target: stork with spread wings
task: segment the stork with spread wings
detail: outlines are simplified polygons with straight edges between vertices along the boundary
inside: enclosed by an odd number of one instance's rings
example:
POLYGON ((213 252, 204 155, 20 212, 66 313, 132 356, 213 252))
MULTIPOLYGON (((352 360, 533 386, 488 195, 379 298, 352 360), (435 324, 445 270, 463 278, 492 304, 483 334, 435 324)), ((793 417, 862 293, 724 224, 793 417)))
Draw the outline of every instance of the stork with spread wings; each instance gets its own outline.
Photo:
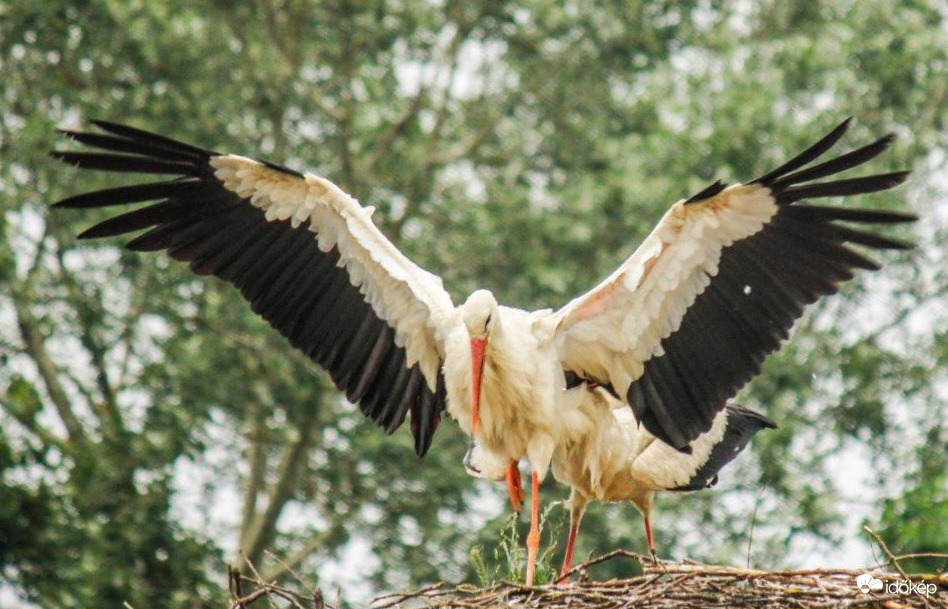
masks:
POLYGON ((199 274, 214 275, 235 285, 257 313, 327 372, 349 399, 389 433, 409 418, 417 454, 425 455, 444 409, 486 449, 509 460, 507 475, 512 494, 519 486, 516 461, 526 457, 532 465, 532 513, 527 581, 532 581, 538 537, 538 487, 572 418, 561 396, 572 379, 604 386, 631 405, 636 418, 654 437, 683 452, 708 429, 729 398, 757 373, 765 356, 777 349, 806 305, 832 292, 858 268, 873 270, 879 267, 851 246, 897 250, 908 245, 865 229, 865 225, 904 223, 916 219, 904 213, 807 204, 802 201, 886 190, 904 181, 907 171, 844 179, 831 177, 869 161, 889 146, 892 136, 814 165, 846 132, 848 120, 805 151, 777 169, 745 184, 714 184, 689 199, 675 203, 636 252, 607 279, 560 310, 531 312, 500 306, 490 292, 478 289, 461 306, 454 306, 440 279, 412 263, 372 224, 371 211, 325 178, 242 156, 214 152, 131 127, 98 121, 99 133, 63 132, 77 142, 105 152, 55 151, 54 157, 79 167, 128 173, 167 174, 173 178, 77 195, 56 203, 57 207, 92 208, 145 203, 88 229, 80 237, 95 238, 142 232, 126 245, 135 251, 164 251, 199 274))

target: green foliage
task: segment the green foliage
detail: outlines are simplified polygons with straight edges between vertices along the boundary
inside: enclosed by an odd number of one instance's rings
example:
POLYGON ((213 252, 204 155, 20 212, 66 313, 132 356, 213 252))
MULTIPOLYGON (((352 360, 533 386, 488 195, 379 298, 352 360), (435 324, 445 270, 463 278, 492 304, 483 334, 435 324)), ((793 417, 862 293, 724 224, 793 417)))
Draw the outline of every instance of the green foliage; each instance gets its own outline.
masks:
MULTIPOLYGON (((527 307, 559 306, 615 269, 671 203, 716 178, 747 179, 778 163, 851 113, 857 118, 847 147, 894 129, 900 140, 874 167, 916 170, 909 186, 852 203, 917 210, 926 220, 903 236, 919 243, 919 250, 887 258, 884 272, 857 280, 811 312, 739 400, 775 418, 781 429, 754 438, 753 449, 725 471, 719 490, 661 499, 654 518, 660 555, 716 562, 744 561, 753 511, 757 513, 750 561, 764 567, 811 560, 801 546, 833 561, 835 543, 858 536, 864 518, 899 552, 945 551, 944 523, 948 333, 944 171, 948 108, 948 42, 943 5, 928 1, 730 2, 467 2, 225 1, 9 0, 0 5, 0 507, 0 574, 23 597, 46 607, 171 607, 220 605, 223 564, 241 548, 259 564, 269 548, 312 582, 345 587, 356 603, 372 592, 440 580, 520 578, 520 569, 505 571, 522 543, 505 531, 502 489, 471 482, 460 466, 465 439, 445 421, 426 460, 417 461, 405 430, 386 438, 338 395, 327 378, 255 316, 230 287, 194 276, 163 258, 120 251, 116 243, 79 244, 74 238, 97 214, 46 211, 49 201, 116 182, 115 176, 79 174, 48 159, 57 127, 83 127, 91 117, 129 122, 216 149, 257 156, 320 172, 378 210, 374 217, 405 253, 440 276, 457 300, 479 285, 493 289, 505 303, 527 307)), ((644 549, 641 521, 631 505, 592 505, 582 527, 576 557, 620 547, 644 549)), ((549 575, 562 556, 563 532, 546 524, 544 536, 549 575)), ((615 561, 593 576, 625 575, 630 567, 615 561)), ((543 500, 566 492, 547 483, 543 500)), ((285 576, 275 565, 264 576, 285 576)))
MULTIPOLYGON (((874 523, 870 525, 876 528, 892 551, 900 555, 909 554, 944 553, 948 545, 948 533, 944 524, 948 519, 948 454, 938 448, 944 445, 940 436, 945 432, 939 424, 927 431, 925 443, 918 449, 919 455, 918 468, 909 478, 906 489, 900 496, 887 498, 878 519, 881 529, 874 523)), ((928 556, 918 556, 902 564, 906 570, 937 573, 948 570, 948 559, 928 556)))
POLYGON ((505 518, 505 523, 499 532, 499 543, 492 550, 490 560, 485 555, 485 548, 481 545, 474 545, 470 551, 471 564, 479 584, 484 588, 503 580, 515 581, 522 580, 525 566, 525 558, 524 541, 518 533, 518 514, 512 513, 505 518))
MULTIPOLYGON (((505 581, 521 583, 525 582, 525 572, 527 560, 527 552, 525 548, 526 534, 522 532, 521 518, 516 513, 511 513, 502 519, 503 525, 499 532, 499 536, 488 545, 475 544, 469 551, 471 567, 479 585, 486 587, 505 581)), ((540 513, 541 542, 538 554, 534 584, 541 585, 554 582, 559 576, 557 561, 560 557, 560 544, 565 538, 564 533, 568 527, 569 512, 562 501, 550 501, 540 513)))

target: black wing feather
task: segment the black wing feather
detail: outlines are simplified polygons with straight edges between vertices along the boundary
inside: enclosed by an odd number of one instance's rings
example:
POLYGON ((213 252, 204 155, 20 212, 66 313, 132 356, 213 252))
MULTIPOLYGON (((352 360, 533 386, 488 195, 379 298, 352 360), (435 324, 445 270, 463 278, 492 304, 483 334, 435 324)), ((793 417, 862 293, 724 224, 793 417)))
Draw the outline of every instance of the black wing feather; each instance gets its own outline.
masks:
MULTIPOLYGON (((710 428, 714 415, 758 372, 766 355, 776 350, 806 305, 837 291, 839 283, 852 277, 856 269, 876 270, 880 265, 850 247, 850 243, 872 249, 906 249, 910 244, 840 223, 888 225, 915 221, 915 215, 896 212, 798 204, 803 199, 870 193, 891 188, 904 181, 909 172, 897 172, 821 182, 812 182, 858 166, 880 155, 894 140, 891 135, 839 157, 805 168, 832 147, 846 131, 848 119, 824 138, 780 167, 754 181, 770 188, 780 209, 759 232, 722 249, 717 273, 685 314, 678 329, 660 342, 661 352, 645 362, 643 375, 631 384, 626 396, 638 420, 656 437, 684 452, 692 441, 710 428)), ((688 200, 701 201, 721 191, 713 185, 688 200)))
POLYGON ((179 197, 192 195, 203 186, 200 180, 196 178, 186 178, 186 179, 113 188, 79 195, 64 199, 54 204, 55 207, 74 208, 83 208, 106 207, 125 204, 159 200, 171 196, 179 197))
MULTIPOLYGON (((113 188, 72 196, 53 205, 68 208, 109 208, 116 205, 155 202, 112 217, 81 233, 81 238, 98 238, 147 231, 128 242, 127 248, 142 251, 166 250, 171 257, 188 263, 196 273, 214 275, 235 285, 258 313, 307 356, 327 369, 335 384, 387 433, 393 433, 411 412, 416 453, 425 455, 445 405, 444 381, 440 374, 435 391, 430 390, 417 364, 407 368, 404 348, 396 345, 394 330, 376 315, 357 287, 353 286, 345 269, 338 266, 339 250, 321 251, 309 226, 292 227, 290 220, 268 222, 262 211, 222 186, 209 163, 217 153, 132 127, 101 121, 94 124, 107 133, 63 132, 74 141, 106 152, 53 151, 52 156, 77 167, 126 173, 178 174, 178 179, 113 188)), ((272 163, 267 166, 301 178, 299 173, 272 163)))
POLYGON ((695 203, 714 196, 718 194, 726 188, 726 186, 722 181, 717 180, 685 201, 685 204, 695 203))

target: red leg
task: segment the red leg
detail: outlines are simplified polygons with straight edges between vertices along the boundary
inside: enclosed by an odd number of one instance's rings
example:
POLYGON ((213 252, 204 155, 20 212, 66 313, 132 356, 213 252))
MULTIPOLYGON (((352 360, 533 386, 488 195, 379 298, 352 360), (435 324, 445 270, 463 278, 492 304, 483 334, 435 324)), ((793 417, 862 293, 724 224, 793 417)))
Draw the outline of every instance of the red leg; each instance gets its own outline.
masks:
POLYGON ((518 462, 515 460, 511 460, 505 475, 508 493, 514 511, 519 515, 524 499, 524 494, 521 477, 518 467, 518 462))
POLYGON ((526 586, 532 586, 533 584, 536 567, 536 562, 539 545, 540 534, 539 527, 539 479, 537 473, 533 471, 531 490, 532 494, 531 517, 530 529, 527 539, 527 550, 528 554, 526 580, 526 586))
MULTIPOLYGON (((561 578, 565 578, 566 573, 569 571, 572 565, 575 541, 578 533, 578 521, 573 518, 570 527, 567 545, 563 563, 560 574, 561 578)), ((558 583, 565 583, 565 579, 561 579, 558 583)))
POLYGON ((650 523, 650 519, 648 515, 643 515, 644 522, 649 552, 653 560, 657 562, 654 542, 650 523))

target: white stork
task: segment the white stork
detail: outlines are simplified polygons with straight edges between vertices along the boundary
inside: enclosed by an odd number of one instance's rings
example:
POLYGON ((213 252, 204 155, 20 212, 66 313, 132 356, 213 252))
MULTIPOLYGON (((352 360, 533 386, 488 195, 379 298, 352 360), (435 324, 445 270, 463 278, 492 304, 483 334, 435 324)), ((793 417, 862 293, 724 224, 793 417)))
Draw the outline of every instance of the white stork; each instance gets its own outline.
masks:
MULTIPOLYGON (((554 452, 551 469, 555 478, 570 487, 570 528, 560 577, 565 577, 571 567, 579 526, 589 502, 594 499, 608 502, 629 501, 642 513, 649 552, 656 557, 650 517, 655 493, 661 491, 689 492, 711 487, 718 482, 718 472, 744 449, 754 434, 765 428, 777 428, 774 423, 759 413, 730 403, 714 417, 711 428, 692 441, 690 454, 680 451, 658 439, 639 424, 624 403, 604 389, 583 383, 562 393, 561 407, 573 420, 567 435, 561 439, 554 452)), ((465 469, 475 477, 497 481, 505 478, 508 467, 507 459, 487 452, 473 439, 464 460, 465 469)))
POLYGON ((103 133, 64 132, 74 140, 106 152, 53 151, 54 157, 79 167, 130 173, 170 174, 175 178, 77 195, 58 202, 59 207, 90 208, 153 202, 93 226, 79 237, 94 238, 146 231, 126 244, 131 250, 164 250, 199 274, 212 274, 237 286, 256 312, 329 373, 336 385, 382 428, 392 433, 410 413, 416 453, 425 455, 444 408, 486 448, 515 462, 525 456, 532 465, 532 513, 527 580, 532 581, 538 537, 538 481, 545 475, 565 423, 556 410, 556 394, 566 388, 565 373, 608 387, 632 406, 636 419, 652 434, 678 450, 689 451, 691 442, 708 429, 727 400, 758 372, 765 355, 777 349, 806 304, 832 292, 858 268, 879 268, 848 244, 882 249, 905 248, 907 244, 841 223, 890 224, 915 220, 904 213, 801 204, 801 200, 880 191, 903 182, 907 171, 848 179, 817 181, 861 164, 883 152, 893 136, 804 169, 836 143, 848 127, 848 120, 811 147, 777 169, 747 183, 725 186, 718 182, 672 207, 634 254, 601 284, 557 311, 530 312, 499 306, 492 293, 480 289, 455 308, 440 279, 412 263, 372 224, 371 211, 325 178, 242 156, 217 153, 134 128, 96 121, 103 133))

